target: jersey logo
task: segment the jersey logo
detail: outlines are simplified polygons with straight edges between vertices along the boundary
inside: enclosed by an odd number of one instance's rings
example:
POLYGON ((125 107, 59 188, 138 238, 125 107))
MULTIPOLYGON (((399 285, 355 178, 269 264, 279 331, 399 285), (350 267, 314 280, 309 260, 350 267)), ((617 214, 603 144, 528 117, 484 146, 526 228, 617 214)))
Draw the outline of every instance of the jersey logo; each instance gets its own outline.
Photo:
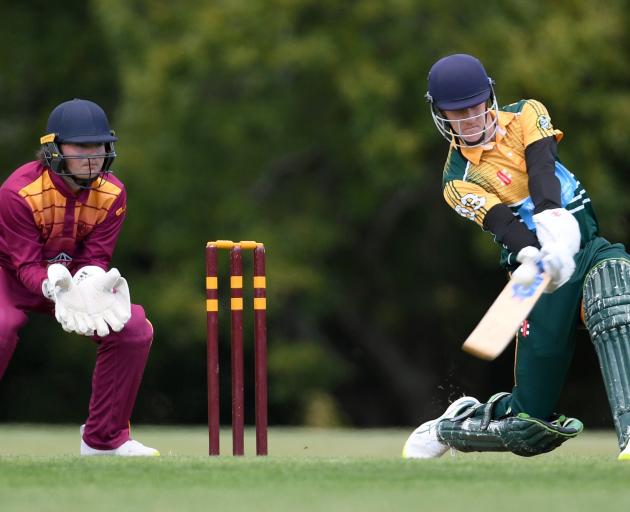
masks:
POLYGON ((47 260, 50 264, 58 263, 67 266, 72 262, 73 258, 64 252, 62 252, 52 258, 47 260))
POLYGON ((77 236, 81 237, 85 237, 91 230, 90 228, 86 223, 82 222, 78 222, 77 227, 77 236))
POLYGON ((510 172, 506 169, 502 169, 497 172, 496 175, 499 180, 503 185, 507 185, 511 184, 512 180, 512 176, 510 172))
POLYGON ((521 325, 520 332, 522 338, 527 337, 529 334, 529 322, 528 320, 524 320, 521 325))
POLYGON ((462 204, 455 206, 455 211, 462 216, 471 220, 474 220, 477 214, 477 211, 485 205, 486 199, 485 197, 480 196, 470 193, 463 195, 459 202, 462 204))
POLYGON ((545 116, 544 114, 539 116, 536 123, 539 129, 544 130, 549 130, 553 129, 553 127, 550 119, 546 114, 545 116))

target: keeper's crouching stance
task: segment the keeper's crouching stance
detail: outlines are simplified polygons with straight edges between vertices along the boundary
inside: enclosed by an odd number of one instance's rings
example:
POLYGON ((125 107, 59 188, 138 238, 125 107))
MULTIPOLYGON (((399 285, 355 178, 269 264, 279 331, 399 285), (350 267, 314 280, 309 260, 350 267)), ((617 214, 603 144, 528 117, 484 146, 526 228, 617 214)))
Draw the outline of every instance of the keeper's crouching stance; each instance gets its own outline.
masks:
POLYGON ((110 166, 115 156, 113 142, 117 140, 102 109, 90 101, 76 99, 61 104, 50 114, 46 135, 42 137, 41 159, 24 165, 13 172, 0 189, 0 380, 4 374, 18 342, 18 331, 27 321, 27 313, 33 311, 53 314, 64 330, 92 338, 98 346, 88 418, 81 427, 80 455, 154 456, 160 453, 130 438, 129 423, 153 338, 153 329, 140 305, 131 304, 128 284, 115 267, 107 271, 125 215, 126 196, 123 184, 111 175, 110 166))
POLYGON ((630 460, 630 257, 621 244, 613 244, 598 235, 598 224, 589 195, 579 180, 557 160, 557 145, 564 133, 554 128, 545 106, 536 100, 524 100, 499 108, 491 81, 479 60, 469 55, 457 54, 438 60, 430 70, 428 98, 434 122, 440 132, 451 143, 443 176, 443 192, 446 202, 459 214, 492 234, 501 248, 501 264, 506 270, 520 273, 521 277, 536 274, 528 271, 526 265, 542 266, 550 278, 550 283, 517 334, 514 386, 511 393, 496 394, 485 405, 470 397, 463 397, 451 404, 441 417, 424 423, 411 434, 403 448, 403 457, 430 458, 441 456, 450 447, 460 451, 509 451, 524 457, 547 452, 579 434, 583 427, 581 421, 554 413, 573 355, 581 309, 597 354, 619 442, 619 460, 630 460))

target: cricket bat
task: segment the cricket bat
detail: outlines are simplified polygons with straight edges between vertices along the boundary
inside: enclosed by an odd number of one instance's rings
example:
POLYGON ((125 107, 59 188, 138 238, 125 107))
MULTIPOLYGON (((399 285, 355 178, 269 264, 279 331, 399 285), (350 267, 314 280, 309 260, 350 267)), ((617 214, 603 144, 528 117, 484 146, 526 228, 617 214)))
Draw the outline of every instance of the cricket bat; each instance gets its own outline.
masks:
POLYGON ((539 272, 530 285, 524 285, 511 278, 510 280, 462 346, 463 350, 477 357, 487 360, 493 360, 501 354, 514 338, 521 324, 526 318, 540 297, 549 282, 550 278, 545 272, 539 272))

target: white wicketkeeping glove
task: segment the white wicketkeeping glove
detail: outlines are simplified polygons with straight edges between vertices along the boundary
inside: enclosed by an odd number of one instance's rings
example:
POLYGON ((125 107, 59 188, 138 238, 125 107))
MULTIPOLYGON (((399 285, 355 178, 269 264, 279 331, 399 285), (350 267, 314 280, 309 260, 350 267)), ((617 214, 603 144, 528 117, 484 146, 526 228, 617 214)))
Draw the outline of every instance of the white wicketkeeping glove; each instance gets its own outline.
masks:
POLYGON ((570 212, 563 208, 556 208, 543 211, 532 216, 536 227, 536 234, 542 248, 549 244, 557 244, 564 247, 567 253, 573 256, 579 251, 581 238, 580 230, 578 222, 570 212))
POLYGON ((49 278, 44 282, 43 289, 47 297, 52 289, 52 298, 55 302, 55 314, 57 319, 66 331, 92 336, 95 331, 98 336, 106 336, 110 331, 119 332, 131 317, 131 310, 129 290, 126 280, 121 277, 117 269, 110 269, 107 273, 99 267, 91 266, 83 267, 76 273, 74 278, 68 279, 69 273, 66 268, 60 265, 51 265, 48 272, 49 278), (62 267, 63 270, 57 268, 51 269, 56 266, 62 267))
POLYGON ((76 332, 76 325, 74 320, 63 307, 59 307, 59 297, 68 292, 73 287, 72 276, 66 267, 60 264, 53 264, 48 267, 47 273, 47 277, 42 284, 42 292, 45 297, 55 302, 55 316, 58 322, 62 325, 63 329, 69 332, 76 332))

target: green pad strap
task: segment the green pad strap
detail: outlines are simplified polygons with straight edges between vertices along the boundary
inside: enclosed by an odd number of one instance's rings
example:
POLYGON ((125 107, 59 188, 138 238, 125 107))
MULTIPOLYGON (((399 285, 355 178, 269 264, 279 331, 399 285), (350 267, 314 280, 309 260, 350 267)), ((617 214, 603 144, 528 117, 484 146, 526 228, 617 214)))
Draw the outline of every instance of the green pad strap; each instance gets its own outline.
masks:
POLYGON ((624 449, 630 439, 630 261, 622 259, 611 259, 601 262, 587 274, 584 285, 584 304, 585 322, 591 336, 598 358, 619 442, 620 449, 624 449))
POLYGON ((492 420, 486 424, 485 415, 479 416, 471 416, 463 420, 455 421, 448 419, 441 420, 437 426, 437 436, 439 440, 448 446, 464 452, 481 451, 510 451, 517 455, 528 457, 552 451, 567 440, 577 436, 583 429, 583 424, 577 419, 558 416, 551 421, 544 421, 522 413, 517 416, 496 420, 492 420))

